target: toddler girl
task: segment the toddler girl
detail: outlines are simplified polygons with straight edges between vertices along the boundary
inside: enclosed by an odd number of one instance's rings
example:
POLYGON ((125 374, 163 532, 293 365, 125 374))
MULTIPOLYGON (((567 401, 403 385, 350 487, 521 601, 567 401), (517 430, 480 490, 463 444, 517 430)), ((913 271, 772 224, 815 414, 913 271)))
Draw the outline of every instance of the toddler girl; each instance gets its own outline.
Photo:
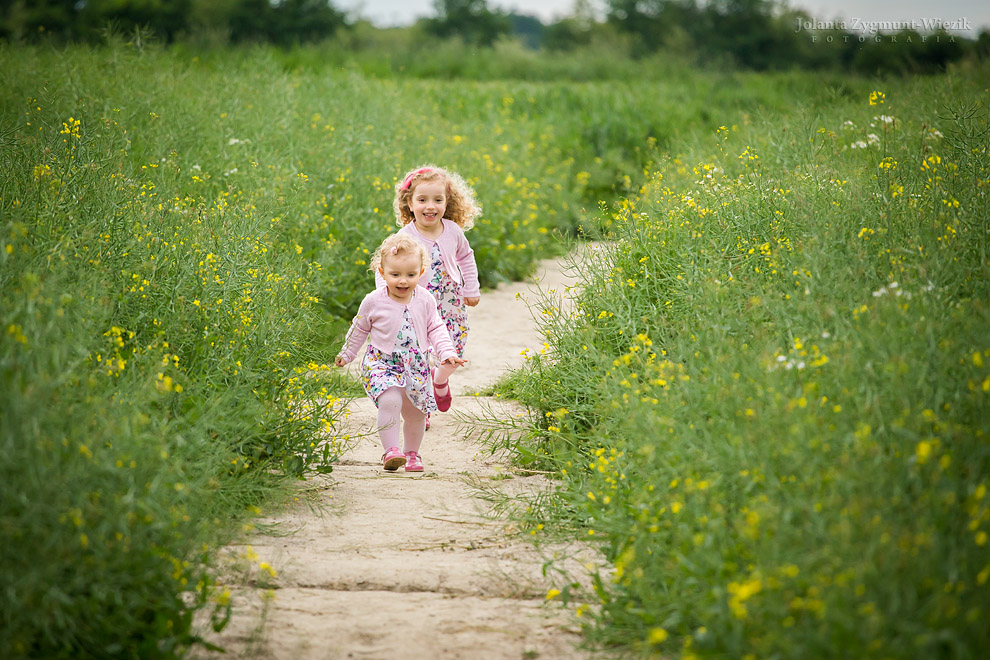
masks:
POLYGON ((397 233, 386 238, 372 257, 371 265, 386 284, 365 296, 348 332, 344 346, 335 360, 336 366, 343 366, 353 360, 370 333, 370 341, 361 364, 361 374, 366 393, 377 405, 379 433, 384 450, 383 459, 384 470, 393 471, 404 465, 407 472, 421 472, 424 468, 419 452, 425 430, 426 415, 437 409, 430 377, 427 350, 432 345, 441 368, 449 373, 467 362, 457 354, 437 309, 437 304, 428 291, 418 285, 427 265, 425 250, 415 238, 397 233), (400 415, 403 420, 403 450, 399 448, 400 415))
MULTIPOLYGON (((398 234, 412 236, 423 245, 429 255, 424 287, 435 297, 440 314, 458 356, 463 357, 469 327, 466 306, 477 306, 480 300, 480 289, 474 253, 465 236, 482 210, 475 200, 473 189, 457 174, 434 166, 425 166, 409 171, 396 186, 393 206, 398 224, 402 227, 398 234)), ((433 375, 437 409, 442 412, 447 411, 452 403, 448 379, 457 366, 449 363, 439 365, 433 375)))

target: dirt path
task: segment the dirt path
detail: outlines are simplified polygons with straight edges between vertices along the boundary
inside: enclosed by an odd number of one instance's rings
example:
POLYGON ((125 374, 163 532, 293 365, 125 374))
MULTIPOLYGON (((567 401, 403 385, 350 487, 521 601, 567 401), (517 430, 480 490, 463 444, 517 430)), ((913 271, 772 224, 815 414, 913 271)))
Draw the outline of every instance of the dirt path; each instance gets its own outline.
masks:
MULTIPOLYGON (((327 480, 309 482, 328 506, 322 513, 301 503, 276 518, 280 529, 296 531, 288 536, 255 536, 232 552, 251 556, 252 576, 267 575, 256 567, 265 561, 277 574, 261 583, 232 585, 236 614, 218 641, 230 650, 226 657, 319 660, 341 658, 398 659, 568 659, 590 657, 574 647, 580 640, 567 613, 546 604, 547 590, 559 585, 541 573, 544 558, 505 521, 483 516, 489 508, 469 482, 512 492, 540 490, 549 486, 543 477, 514 475, 511 467, 464 438, 451 414, 435 414, 422 448, 426 471, 420 475, 382 471, 373 402, 364 397, 352 403, 345 433, 364 434, 327 480)), ((492 409, 506 416, 519 413, 511 402, 468 395, 492 383, 506 370, 521 364, 523 349, 539 350, 543 342, 526 304, 536 298, 534 284, 518 283, 484 294, 480 306, 470 310, 471 331, 466 356, 471 364, 453 376, 454 410, 470 414, 492 409)), ((557 262, 546 261, 535 277, 540 289, 564 291, 567 282, 557 262)))

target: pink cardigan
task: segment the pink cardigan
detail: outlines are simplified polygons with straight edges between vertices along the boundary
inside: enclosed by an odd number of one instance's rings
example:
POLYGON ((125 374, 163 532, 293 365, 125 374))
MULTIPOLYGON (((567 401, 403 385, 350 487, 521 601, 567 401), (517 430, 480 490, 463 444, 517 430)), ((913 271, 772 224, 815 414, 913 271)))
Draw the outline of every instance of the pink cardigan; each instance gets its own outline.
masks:
MULTIPOLYGON (((462 296, 467 297, 480 297, 480 289, 477 266, 474 257, 474 252, 466 238, 463 229, 455 223, 446 219, 442 219, 444 231, 435 241, 420 233, 414 222, 407 223, 400 231, 408 233, 416 238, 426 247, 428 257, 434 243, 439 244, 443 255, 445 268, 455 283, 462 285, 462 296)), ((376 286, 380 287, 384 285, 384 281, 376 272, 376 286)))
POLYGON ((437 352, 440 362, 457 355, 448 333, 446 326, 440 317, 435 299, 425 288, 418 285, 408 306, 391 299, 384 287, 367 294, 363 300, 347 334, 344 346, 339 354, 348 363, 352 361, 370 334, 370 344, 388 355, 394 351, 396 338, 403 322, 403 310, 409 309, 420 350, 425 353, 428 346, 432 345, 437 352))

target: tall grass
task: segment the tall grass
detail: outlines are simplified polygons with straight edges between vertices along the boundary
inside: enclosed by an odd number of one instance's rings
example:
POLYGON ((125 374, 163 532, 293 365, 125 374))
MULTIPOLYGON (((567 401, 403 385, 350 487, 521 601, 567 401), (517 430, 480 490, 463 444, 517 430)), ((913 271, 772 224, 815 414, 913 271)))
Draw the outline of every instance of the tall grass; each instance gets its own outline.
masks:
MULTIPOLYGON (((198 643, 197 612, 223 626, 230 595, 218 580, 216 549, 264 506, 276 505, 295 476, 331 469, 340 449, 337 404, 349 389, 323 366, 369 285, 368 250, 395 228, 390 208, 394 182, 410 166, 431 161, 459 171, 473 183, 486 213, 469 235, 486 286, 525 276, 538 258, 561 251, 560 238, 597 226, 632 240, 636 230, 654 233, 635 258, 648 257, 649 279, 632 267, 633 250, 610 257, 638 286, 605 286, 587 302, 589 340, 557 330, 558 350, 574 348, 572 376, 560 372, 564 402, 543 402, 572 428, 575 419, 603 430, 599 395, 621 385, 583 369, 612 364, 641 332, 679 357, 690 355, 680 326, 711 295, 727 301, 722 333, 734 341, 748 331, 741 318, 772 319, 792 308, 756 287, 781 279, 742 273, 758 259, 744 251, 767 242, 776 259, 784 259, 784 227, 760 218, 770 175, 729 181, 720 172, 706 193, 732 202, 718 212, 748 243, 738 249, 723 230, 727 256, 711 262, 735 275, 715 285, 681 227, 648 224, 633 207, 691 215, 664 190, 667 181, 688 188, 687 156, 669 162, 662 185, 652 164, 674 146, 712 135, 721 121, 739 124, 724 149, 746 138, 766 153, 809 131, 799 122, 766 136, 753 132, 799 99, 838 106, 869 91, 786 75, 770 77, 697 73, 667 80, 545 84, 373 78, 321 58, 321 48, 282 54, 269 49, 205 50, 113 43, 99 49, 0 46, 0 391, 3 462, 0 524, 4 532, 0 655, 7 657, 177 657, 198 643), (588 224, 586 208, 631 195, 623 213, 588 224)), ((948 293, 978 309, 975 280, 923 244, 924 253, 902 257, 906 268, 937 263, 960 276, 948 293)), ((800 201, 830 210, 823 198, 854 207, 873 199, 823 180, 800 201)), ((870 242, 853 242, 878 264, 895 224, 871 223, 870 242)), ((816 149, 830 168, 878 151, 837 152, 838 136, 816 149)), ((888 218, 913 218, 906 195, 889 193, 888 218)), ((924 213, 967 217, 928 196, 914 201, 924 213)), ((965 173, 983 156, 938 152, 965 173)), ((781 150, 790 178, 806 154, 781 150)), ((779 321, 762 328, 764 342, 785 337, 779 321)), ((667 367, 703 383, 689 361, 667 367)), ((774 203, 809 209, 788 192, 774 203)), ((617 616, 620 631, 649 624, 617 616)), ((910 144, 899 124, 890 145, 910 144)), ((806 242, 822 240, 806 219, 806 242)), ((957 233, 977 233, 960 218, 957 233)), ((972 246, 965 265, 980 260, 972 246)), ((588 271, 590 283, 607 274, 588 271)))
POLYGON ((322 377, 319 331, 324 328, 314 281, 319 265, 290 250, 276 217, 287 204, 258 198, 253 191, 214 186, 186 175, 179 154, 184 145, 159 131, 162 108, 144 97, 157 72, 154 59, 112 50, 110 61, 63 58, 43 51, 18 62, 9 50, 2 53, 4 87, 0 251, 0 398, 3 402, 0 524, 3 528, 0 653, 4 657, 175 657, 199 641, 192 615, 205 608, 218 628, 226 621, 230 594, 216 582, 214 548, 233 531, 232 521, 249 519, 259 504, 278 497, 286 478, 331 469, 340 447, 331 430, 338 414, 333 404, 340 387, 322 377), (109 86, 130 85, 126 94, 109 86))
MULTIPOLYGON (((230 605, 229 592, 217 581, 216 548, 260 510, 285 496, 287 479, 331 468, 339 450, 336 401, 349 389, 323 366, 368 286, 367 252, 394 228, 390 207, 393 182, 410 166, 429 160, 459 170, 473 182, 487 211, 471 236, 486 285, 527 275, 535 259, 559 249, 553 234, 575 232, 582 204, 634 175, 616 168, 650 136, 643 120, 586 128, 584 120, 637 116, 645 100, 628 91, 613 98, 609 88, 367 79, 357 73, 287 66, 272 49, 203 52, 114 43, 100 49, 0 48, 0 348, 0 440, 4 454, 0 523, 4 532, 0 654, 4 657, 176 657, 200 641, 192 618, 203 609, 222 627, 230 605)), ((671 102, 669 117, 649 120, 665 130, 701 119, 671 102)))
POLYGON ((869 89, 852 80, 852 98, 840 93, 824 106, 793 98, 793 105, 679 144, 649 172, 648 183, 602 218, 609 239, 579 267, 582 290, 574 313, 562 313, 552 298, 544 301, 551 347, 511 381, 515 392, 538 411, 530 439, 515 447, 520 459, 560 471, 559 495, 537 512, 546 528, 569 529, 600 544, 615 573, 598 575, 594 606, 579 605, 594 641, 645 657, 793 657, 974 658, 987 648, 990 445, 990 262, 986 194, 990 178, 985 71, 961 70, 943 77, 888 82, 869 89))

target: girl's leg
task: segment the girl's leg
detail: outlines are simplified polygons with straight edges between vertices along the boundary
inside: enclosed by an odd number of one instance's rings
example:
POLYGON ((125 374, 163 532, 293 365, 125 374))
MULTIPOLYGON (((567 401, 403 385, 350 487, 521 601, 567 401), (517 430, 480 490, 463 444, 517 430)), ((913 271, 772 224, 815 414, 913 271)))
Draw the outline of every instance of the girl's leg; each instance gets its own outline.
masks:
POLYGON ((422 443, 425 432, 426 419, 426 415, 413 404, 403 392, 401 406, 401 412, 403 420, 403 453, 414 451, 418 453, 422 443))
POLYGON ((434 372, 434 383, 437 393, 441 395, 446 394, 447 383, 450 376, 456 369, 457 365, 447 364, 442 364, 437 366, 434 372))
POLYGON ((400 446, 399 437, 401 413, 403 412, 403 407, 407 399, 402 388, 396 387, 391 387, 381 394, 378 399, 378 421, 379 433, 383 448, 386 452, 390 448, 396 448, 400 446))

